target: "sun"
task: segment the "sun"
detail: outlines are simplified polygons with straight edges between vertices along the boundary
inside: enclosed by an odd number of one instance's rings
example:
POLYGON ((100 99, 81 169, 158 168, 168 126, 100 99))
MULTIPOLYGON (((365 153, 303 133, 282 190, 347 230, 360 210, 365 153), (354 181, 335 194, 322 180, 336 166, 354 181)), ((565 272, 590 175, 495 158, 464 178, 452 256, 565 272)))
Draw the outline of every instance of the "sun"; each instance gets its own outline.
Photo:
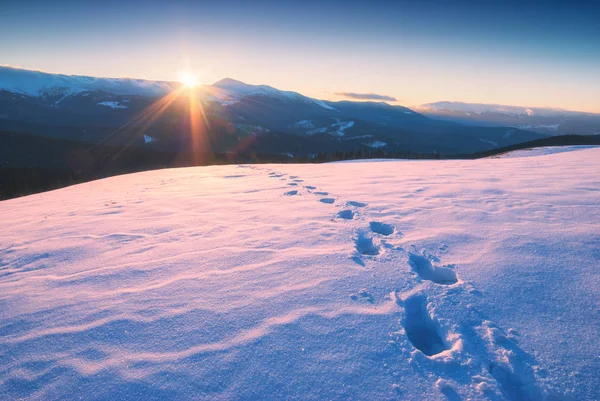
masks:
POLYGON ((192 88, 198 85, 199 84, 197 76, 191 73, 187 72, 183 72, 177 75, 179 75, 179 80, 183 85, 184 87, 188 88, 192 88))
POLYGON ((191 88, 196 86, 198 84, 197 79, 195 76, 186 74, 182 77, 181 81, 185 87, 191 88))

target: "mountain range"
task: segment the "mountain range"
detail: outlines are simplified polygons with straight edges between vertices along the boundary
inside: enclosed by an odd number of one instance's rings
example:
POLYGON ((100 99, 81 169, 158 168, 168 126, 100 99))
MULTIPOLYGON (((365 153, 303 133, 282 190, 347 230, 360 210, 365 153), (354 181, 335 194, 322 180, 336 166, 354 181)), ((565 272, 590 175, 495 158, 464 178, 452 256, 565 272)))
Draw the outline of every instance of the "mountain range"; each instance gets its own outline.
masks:
POLYGON ((600 114, 582 112, 551 108, 509 106, 505 105, 455 102, 442 101, 414 107, 421 113, 431 118, 456 122, 467 125, 492 126, 508 126, 549 135, 582 134, 587 135, 600 134, 600 114))
POLYGON ((322 152, 367 150, 383 149, 386 153, 403 152, 433 153, 447 155, 487 151, 494 148, 542 138, 547 135, 520 128, 482 124, 478 126, 433 118, 408 108, 380 102, 332 102, 310 98, 295 92, 284 91, 265 85, 252 85, 228 78, 209 85, 185 88, 178 82, 154 81, 125 78, 100 78, 54 74, 0 66, 0 130, 92 143, 109 143, 116 146, 145 146, 160 150, 183 151, 193 146, 190 133, 190 103, 200 109, 203 116, 204 130, 210 139, 211 152, 237 152, 242 148, 257 153, 307 157, 322 152))

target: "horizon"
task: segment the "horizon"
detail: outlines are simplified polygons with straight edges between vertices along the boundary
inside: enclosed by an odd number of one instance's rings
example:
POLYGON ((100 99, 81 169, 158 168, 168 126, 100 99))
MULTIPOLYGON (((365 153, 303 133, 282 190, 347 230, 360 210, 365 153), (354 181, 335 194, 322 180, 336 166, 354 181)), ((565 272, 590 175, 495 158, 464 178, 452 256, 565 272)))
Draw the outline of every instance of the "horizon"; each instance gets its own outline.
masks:
POLYGON ((595 78, 600 66, 600 51, 595 43, 600 31, 593 18, 600 6, 586 2, 526 2, 508 1, 497 4, 470 1, 446 2, 379 1, 374 3, 355 1, 343 3, 337 1, 296 3, 263 1, 250 5, 234 0, 219 5, 178 1, 166 5, 154 1, 136 2, 120 5, 113 1, 80 3, 64 0, 48 5, 39 1, 7 2, 0 14, 0 35, 16 40, 6 42, 1 63, 13 67, 61 74, 170 81, 181 81, 181 74, 194 75, 199 82, 215 82, 226 77, 253 84, 264 84, 323 100, 373 100, 411 107, 441 101, 559 109, 600 113, 596 95, 600 90, 600 82, 595 78))
MULTIPOLYGON (((373 98, 363 99, 348 97, 334 100, 314 98, 318 100, 323 100, 334 103, 337 102, 375 103, 379 103, 410 108, 417 110, 427 110, 428 106, 443 103, 448 103, 470 105, 490 106, 513 107, 519 107, 527 109, 544 109, 558 111, 593 114, 600 114, 600 112, 590 112, 586 111, 551 107, 535 105, 518 105, 490 103, 472 103, 459 100, 450 100, 446 99, 433 101, 421 104, 410 105, 384 99, 377 99, 373 98)), ((139 80, 151 82, 160 82, 180 84, 186 86, 185 79, 165 80, 157 80, 128 76, 95 76, 75 74, 66 74, 59 72, 54 72, 9 65, 0 65, 0 67, 43 73, 44 74, 68 76, 73 77, 85 77, 105 79, 126 79, 139 80)), ((233 77, 223 77, 212 82, 200 82, 194 81, 193 86, 209 86, 217 84, 222 81, 229 80, 237 81, 243 84, 255 86, 272 86, 267 83, 257 83, 241 81, 233 77)), ((272 88, 283 91, 296 91, 285 88, 272 88)), ((301 95, 311 97, 303 93, 298 92, 301 95)))

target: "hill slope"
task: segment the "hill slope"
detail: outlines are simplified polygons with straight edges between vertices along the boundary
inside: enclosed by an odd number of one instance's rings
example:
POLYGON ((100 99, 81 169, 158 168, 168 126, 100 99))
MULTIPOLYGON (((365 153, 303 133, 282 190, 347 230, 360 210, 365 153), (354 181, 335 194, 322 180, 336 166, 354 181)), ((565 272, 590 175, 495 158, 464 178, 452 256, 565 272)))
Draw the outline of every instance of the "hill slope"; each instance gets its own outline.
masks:
POLYGON ((598 298, 600 223, 600 149, 590 149, 545 156, 477 160, 354 162, 314 165, 221 166, 164 170, 116 177, 0 203, 0 399, 74 399, 395 399, 590 400, 600 398, 598 373, 600 302, 598 298))

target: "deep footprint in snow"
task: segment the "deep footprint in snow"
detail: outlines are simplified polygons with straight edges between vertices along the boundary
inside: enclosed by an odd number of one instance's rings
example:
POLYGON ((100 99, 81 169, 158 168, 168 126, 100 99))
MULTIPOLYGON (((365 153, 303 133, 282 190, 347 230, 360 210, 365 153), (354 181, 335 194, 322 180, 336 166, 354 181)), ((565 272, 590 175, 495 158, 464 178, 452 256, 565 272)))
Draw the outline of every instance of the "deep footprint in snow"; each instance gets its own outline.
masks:
POLYGON ((317 189, 315 188, 317 187, 313 186, 306 185, 305 188, 311 190, 317 189))
POLYGON ((433 266, 429 259, 421 255, 410 253, 409 256, 409 263, 414 271, 423 279, 434 282, 434 283, 444 285, 450 285, 455 283, 458 281, 456 273, 450 269, 445 267, 433 266))
POLYGON ((370 229, 375 233, 376 233, 387 236, 393 234, 395 230, 394 226, 393 226, 389 224, 378 222, 370 222, 370 229))
POLYGON ((299 184, 295 183, 291 182, 293 183, 287 183, 288 186, 296 186, 299 184))
POLYGON ((323 198, 319 200, 320 202, 328 204, 332 204, 336 201, 335 200, 334 198, 323 198))
POLYGON ((345 202, 347 203, 345 204, 349 206, 359 207, 363 207, 367 206, 367 204, 362 202, 352 201, 345 202))
POLYGON ((378 247, 374 243, 371 237, 367 236, 363 233, 359 233, 355 241, 355 245, 357 250, 360 254, 367 255, 378 255, 379 251, 378 247))
POLYGON ((432 356, 441 353, 449 348, 440 335, 440 329, 439 325, 436 321, 432 320, 427 309, 427 299, 425 295, 419 294, 408 297, 404 303, 405 315, 403 320, 403 324, 408 338, 413 346, 428 356, 432 356))
POLYGON ((369 302, 370 303, 374 303, 375 299, 372 294, 365 289, 361 289, 358 293, 359 294, 351 294, 350 298, 355 301, 359 301, 361 300, 369 302))
POLYGON ((346 209, 348 210, 343 210, 339 212, 338 211, 337 217, 340 218, 348 220, 350 220, 354 218, 354 213, 352 210, 346 209))
POLYGON ((291 196, 299 194, 297 190, 292 190, 294 191, 289 191, 284 193, 285 196, 291 196))
POLYGON ((326 196, 330 194, 327 192, 322 191, 318 192, 314 192, 315 196, 316 195, 326 196))

